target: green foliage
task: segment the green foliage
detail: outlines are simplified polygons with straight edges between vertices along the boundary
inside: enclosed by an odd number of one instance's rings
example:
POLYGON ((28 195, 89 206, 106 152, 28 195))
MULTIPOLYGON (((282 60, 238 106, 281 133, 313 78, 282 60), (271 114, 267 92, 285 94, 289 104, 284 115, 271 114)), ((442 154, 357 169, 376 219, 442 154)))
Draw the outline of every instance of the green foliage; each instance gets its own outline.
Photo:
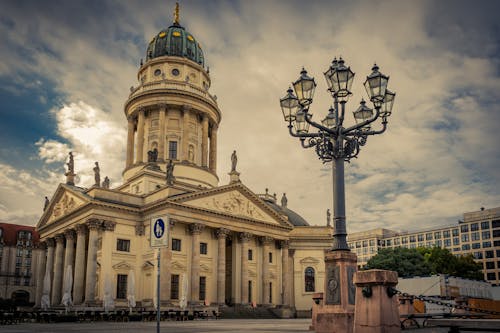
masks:
POLYGON ((457 277, 479 280, 483 280, 482 265, 475 262, 472 255, 460 256, 458 257, 452 254, 449 250, 437 247, 429 248, 409 249, 400 247, 393 249, 383 249, 379 250, 378 254, 371 258, 364 269, 382 269, 396 271, 400 277, 423 276, 434 274, 445 274, 457 277))
POLYGON ((399 248, 392 249, 383 249, 379 250, 378 254, 370 259, 364 269, 379 269, 390 270, 398 272, 398 276, 401 277, 422 276, 429 275, 431 271, 429 264, 425 261, 424 257, 420 252, 415 249, 399 248))

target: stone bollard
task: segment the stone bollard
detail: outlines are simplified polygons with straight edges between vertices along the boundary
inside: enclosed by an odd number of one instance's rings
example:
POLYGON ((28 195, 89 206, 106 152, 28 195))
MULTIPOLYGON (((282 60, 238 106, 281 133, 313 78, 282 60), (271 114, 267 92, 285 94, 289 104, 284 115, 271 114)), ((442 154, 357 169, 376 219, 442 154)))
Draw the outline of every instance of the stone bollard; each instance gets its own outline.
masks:
POLYGON ((413 298, 412 296, 400 296, 398 297, 399 303, 399 311, 400 315, 410 315, 415 313, 413 298))
POLYGON ((369 270, 365 271, 357 272, 354 277, 354 282, 356 286, 356 299, 354 319, 354 333, 397 333, 401 332, 397 297, 394 297, 396 293, 394 288, 398 281, 396 272, 383 270, 369 270))
POLYGON ((311 312, 312 322, 310 326, 308 330, 315 331, 315 329, 317 317, 318 308, 321 308, 323 305, 323 293, 314 293, 312 299, 313 297, 312 314, 311 312))

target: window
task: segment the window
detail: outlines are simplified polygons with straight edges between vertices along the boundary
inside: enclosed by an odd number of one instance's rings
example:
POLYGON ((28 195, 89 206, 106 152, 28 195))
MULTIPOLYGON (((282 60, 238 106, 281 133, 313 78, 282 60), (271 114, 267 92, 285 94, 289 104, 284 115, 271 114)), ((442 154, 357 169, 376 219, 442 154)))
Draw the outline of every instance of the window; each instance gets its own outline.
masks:
POLYGON ((449 230, 445 230, 444 232, 443 230, 443 237, 445 238, 449 238, 450 236, 450 232, 449 230))
POLYGON ((496 228, 500 227, 500 220, 493 220, 492 223, 492 228, 496 228))
POLYGON ((435 239, 440 239, 441 237, 441 232, 435 232, 434 235, 435 239))
POLYGON ((400 239, 399 238, 395 238, 394 241, 394 245, 396 246, 400 245, 400 239))
POLYGON ((472 223, 470 226, 470 230, 472 231, 476 231, 479 230, 479 224, 477 223, 472 223))
POLYGON ((454 237, 453 240, 453 245, 459 245, 460 241, 459 237, 454 237))
POLYGON ((248 282, 248 298, 249 303, 252 303, 253 299, 252 301, 252 282, 250 279, 248 282))
POLYGON ((493 237, 500 237, 500 230, 493 230, 493 237))
POLYGON ((444 246, 447 247, 451 247, 451 239, 445 239, 444 242, 444 246))
POLYGON ((477 249, 481 248, 480 243, 473 243, 471 247, 473 248, 471 249, 477 249))
POLYGON ((491 234, 490 231, 483 231, 482 234, 482 239, 489 239, 491 238, 491 234))
POLYGON ((315 270, 311 267, 307 267, 305 270, 305 292, 315 292, 315 270))
POLYGON ((426 240, 432 240, 433 239, 432 234, 433 233, 427 233, 426 236, 426 240))
POLYGON ((475 259, 483 259, 483 255, 482 252, 474 252, 473 255, 475 259))
POLYGON ((412 243, 416 242, 416 237, 417 236, 413 235, 409 237, 411 243, 412 241, 412 243))
POLYGON ((402 237, 401 240, 402 245, 403 244, 407 244, 408 242, 408 238, 406 237, 402 237))
POLYGON ((121 239, 117 239, 117 251, 131 252, 130 251, 130 240, 121 239))
POLYGON ((494 262, 486 262, 485 265, 486 269, 494 269, 495 267, 494 262))
POLYGON ((175 274, 172 274, 171 277, 171 287, 170 298, 173 299, 179 299, 179 275, 175 274))
POLYGON ((436 240, 435 245, 438 247, 442 247, 442 241, 440 240, 436 240))
POLYGON ((253 253, 252 249, 249 249, 248 252, 248 259, 249 261, 253 260, 253 253))
POLYGON ((387 240, 386 241, 386 246, 391 246, 392 245, 392 241, 393 240, 389 239, 387 240))
POLYGON ((488 258, 494 258, 494 251, 490 250, 489 251, 485 251, 485 257, 488 258))
POLYGON ((469 240, 469 234, 462 234, 462 242, 468 242, 469 240))
POLYGON ((500 241, 494 241, 494 246, 497 247, 495 246, 500 246, 500 241))
POLYGON ((0 228, 0 238, 3 238, 3 230, 4 229, 0 228))
POLYGON ((273 292, 272 286, 272 282, 269 282, 269 303, 272 303, 272 290, 273 292))
POLYGON ((452 235, 454 236, 458 236, 459 234, 459 230, 457 229, 452 229, 452 235))
POLYGON ((480 236, 479 232, 472 232, 471 235, 471 240, 474 241, 480 240, 480 236))
POLYGON ((172 251, 181 251, 181 241, 180 239, 176 239, 172 238, 172 251))
POLYGON ((418 236, 418 240, 419 242, 423 242, 424 240, 424 234, 419 234, 418 236))
POLYGON ((200 245, 200 254, 202 254, 206 255, 208 252, 208 247, 207 243, 201 242, 200 245))
POLYGON ((126 275, 118 274, 117 277, 117 281, 116 298, 119 299, 126 299, 127 297, 127 280, 128 276, 126 275))
POLYGON ((175 160, 176 158, 177 160, 177 141, 169 141, 169 159, 175 160))
POLYGON ((356 243, 356 248, 360 248, 361 247, 361 243, 362 242, 358 241, 356 243))
POLYGON ((374 246, 375 244, 375 240, 371 239, 370 241, 369 239, 369 244, 370 246, 374 246))
POLYGON ((482 247, 485 248, 491 247, 492 245, 490 241, 485 241, 487 242, 483 242, 482 247))
POLYGON ((269 259, 269 263, 272 263, 273 261, 273 253, 271 252, 269 252, 269 257, 268 255, 269 259))
POLYGON ((462 246, 462 250, 466 251, 464 250, 470 250, 470 245, 468 244, 463 244, 462 246))
POLYGON ((362 240, 362 245, 363 247, 367 247, 368 245, 368 241, 364 240, 363 242, 362 240))
POLYGON ((492 272, 494 273, 487 273, 487 280, 496 280, 496 273, 492 272))
POLYGON ((489 221, 484 221, 486 222, 481 222, 481 229, 489 229, 490 227, 489 221))
POLYGON ((468 232, 469 230, 469 226, 467 225, 463 225, 460 227, 462 233, 463 232, 468 232))
POLYGON ((204 301, 206 298, 206 277, 204 276, 200 276, 199 279, 199 300, 204 301))

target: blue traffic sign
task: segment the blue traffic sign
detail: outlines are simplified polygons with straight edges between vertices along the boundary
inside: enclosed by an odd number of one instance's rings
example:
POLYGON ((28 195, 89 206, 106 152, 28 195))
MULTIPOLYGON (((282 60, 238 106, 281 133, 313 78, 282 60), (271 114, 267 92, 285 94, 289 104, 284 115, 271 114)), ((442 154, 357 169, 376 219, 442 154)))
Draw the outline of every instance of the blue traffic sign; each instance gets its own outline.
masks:
POLYGON ((164 235, 165 230, 165 226, 164 221, 160 218, 156 220, 154 224, 154 233, 155 237, 159 239, 160 238, 164 235))

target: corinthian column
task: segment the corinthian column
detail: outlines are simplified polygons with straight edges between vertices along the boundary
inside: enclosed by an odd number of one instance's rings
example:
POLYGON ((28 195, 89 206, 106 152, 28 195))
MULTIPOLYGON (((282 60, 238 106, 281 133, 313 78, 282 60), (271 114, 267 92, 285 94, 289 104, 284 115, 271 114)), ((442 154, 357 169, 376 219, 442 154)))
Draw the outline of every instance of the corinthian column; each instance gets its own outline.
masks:
POLYGON ((115 229, 116 222, 108 220, 104 220, 102 224, 102 231, 103 229, 102 238, 102 243, 103 245, 101 253, 100 274, 101 278, 99 280, 100 285, 98 289, 103 291, 104 294, 105 290, 105 283, 106 279, 112 280, 113 273, 112 272, 112 250, 117 248, 104 248, 104 244, 106 246, 116 246, 116 241, 113 240, 113 233, 115 229))
POLYGON ((263 251, 262 249, 263 254, 262 267, 262 284, 263 288, 262 293, 262 304, 266 305, 271 303, 269 301, 270 297, 269 282, 270 282, 269 273, 269 257, 268 257, 270 246, 274 239, 270 237, 262 237, 261 240, 263 251))
POLYGON ((87 222, 87 226, 89 230, 89 237, 88 250, 86 275, 85 298, 85 303, 90 303, 94 302, 95 298, 96 277, 97 263, 96 259, 97 257, 97 249, 98 231, 101 226, 101 222, 96 219, 92 219, 87 222))
POLYGON ((203 116, 202 123, 202 149, 201 154, 202 152, 201 166, 203 167, 207 167, 208 165, 208 138, 209 134, 208 131, 208 117, 205 113, 203 116))
POLYGON ((129 167, 133 164, 134 152, 134 139, 135 125, 135 121, 132 117, 128 117, 128 125, 127 146, 126 165, 127 169, 129 167))
POLYGON ((283 301, 283 305, 290 306, 290 283, 289 283, 291 278, 289 272, 289 241, 285 240, 280 241, 280 246, 282 250, 282 287, 283 301))
POLYGON ((64 244, 64 235, 59 234, 55 236, 56 243, 55 256, 54 272, 54 276, 52 286, 52 293, 51 304, 56 305, 60 304, 61 300, 63 269, 64 244))
POLYGON ((225 283, 226 275, 225 277, 226 263, 226 238, 229 233, 228 229, 221 228, 217 229, 215 233, 218 240, 218 251, 217 274, 217 301, 218 305, 225 305, 225 283))
POLYGON ((41 304, 41 299, 43 292, 43 285, 44 275, 46 267, 46 243, 44 242, 40 242, 38 246, 39 248, 38 261, 36 275, 36 290, 35 307, 39 307, 41 304))
POLYGON ((160 107, 159 114, 159 131, 158 152, 158 158, 159 162, 164 160, 165 152, 165 139, 166 141, 165 134, 165 118, 167 110, 166 109, 166 104, 160 104, 159 107, 160 107))
POLYGON ((216 157, 217 149, 217 126, 218 125, 214 124, 212 126, 210 138, 210 145, 209 164, 209 168, 212 172, 216 173, 216 167, 217 155, 216 157))
POLYGON ((66 239, 66 246, 64 259, 63 276, 63 289, 66 288, 64 278, 66 275, 70 265, 71 265, 71 274, 73 275, 74 250, 75 234, 73 230, 66 230, 64 234, 66 239))
POLYGON ((191 272, 191 303, 195 304, 199 303, 199 279, 200 259, 200 255, 199 251, 200 249, 199 240, 199 236, 204 228, 204 225, 198 223, 194 223, 189 225, 189 229, 192 235, 192 249, 191 272))
POLYGON ((51 283, 54 275, 53 273, 54 267, 54 260, 55 244, 55 240, 52 238, 48 238, 47 240, 46 238, 47 250, 47 255, 46 266, 44 274, 44 277, 48 270, 50 277, 50 279, 51 283))
POLYGON ((76 251, 75 261, 74 276, 73 299, 74 304, 80 304, 83 302, 84 290, 85 268, 85 259, 86 239, 87 229, 85 225, 81 224, 76 227, 77 236, 76 251))
POLYGON ((137 136, 137 147, 136 162, 138 163, 142 163, 144 159, 143 155, 144 143, 144 113, 144 109, 143 111, 142 109, 138 111, 138 115, 137 136))
POLYGON ((249 233, 244 232, 239 234, 239 238, 241 243, 241 304, 249 304, 248 285, 248 242, 253 236, 249 233))
POLYGON ((189 108, 186 104, 182 107, 183 115, 182 119, 183 123, 183 132, 181 142, 181 155, 179 159, 182 161, 187 161, 189 160, 188 155, 188 140, 190 132, 189 127, 189 108))

